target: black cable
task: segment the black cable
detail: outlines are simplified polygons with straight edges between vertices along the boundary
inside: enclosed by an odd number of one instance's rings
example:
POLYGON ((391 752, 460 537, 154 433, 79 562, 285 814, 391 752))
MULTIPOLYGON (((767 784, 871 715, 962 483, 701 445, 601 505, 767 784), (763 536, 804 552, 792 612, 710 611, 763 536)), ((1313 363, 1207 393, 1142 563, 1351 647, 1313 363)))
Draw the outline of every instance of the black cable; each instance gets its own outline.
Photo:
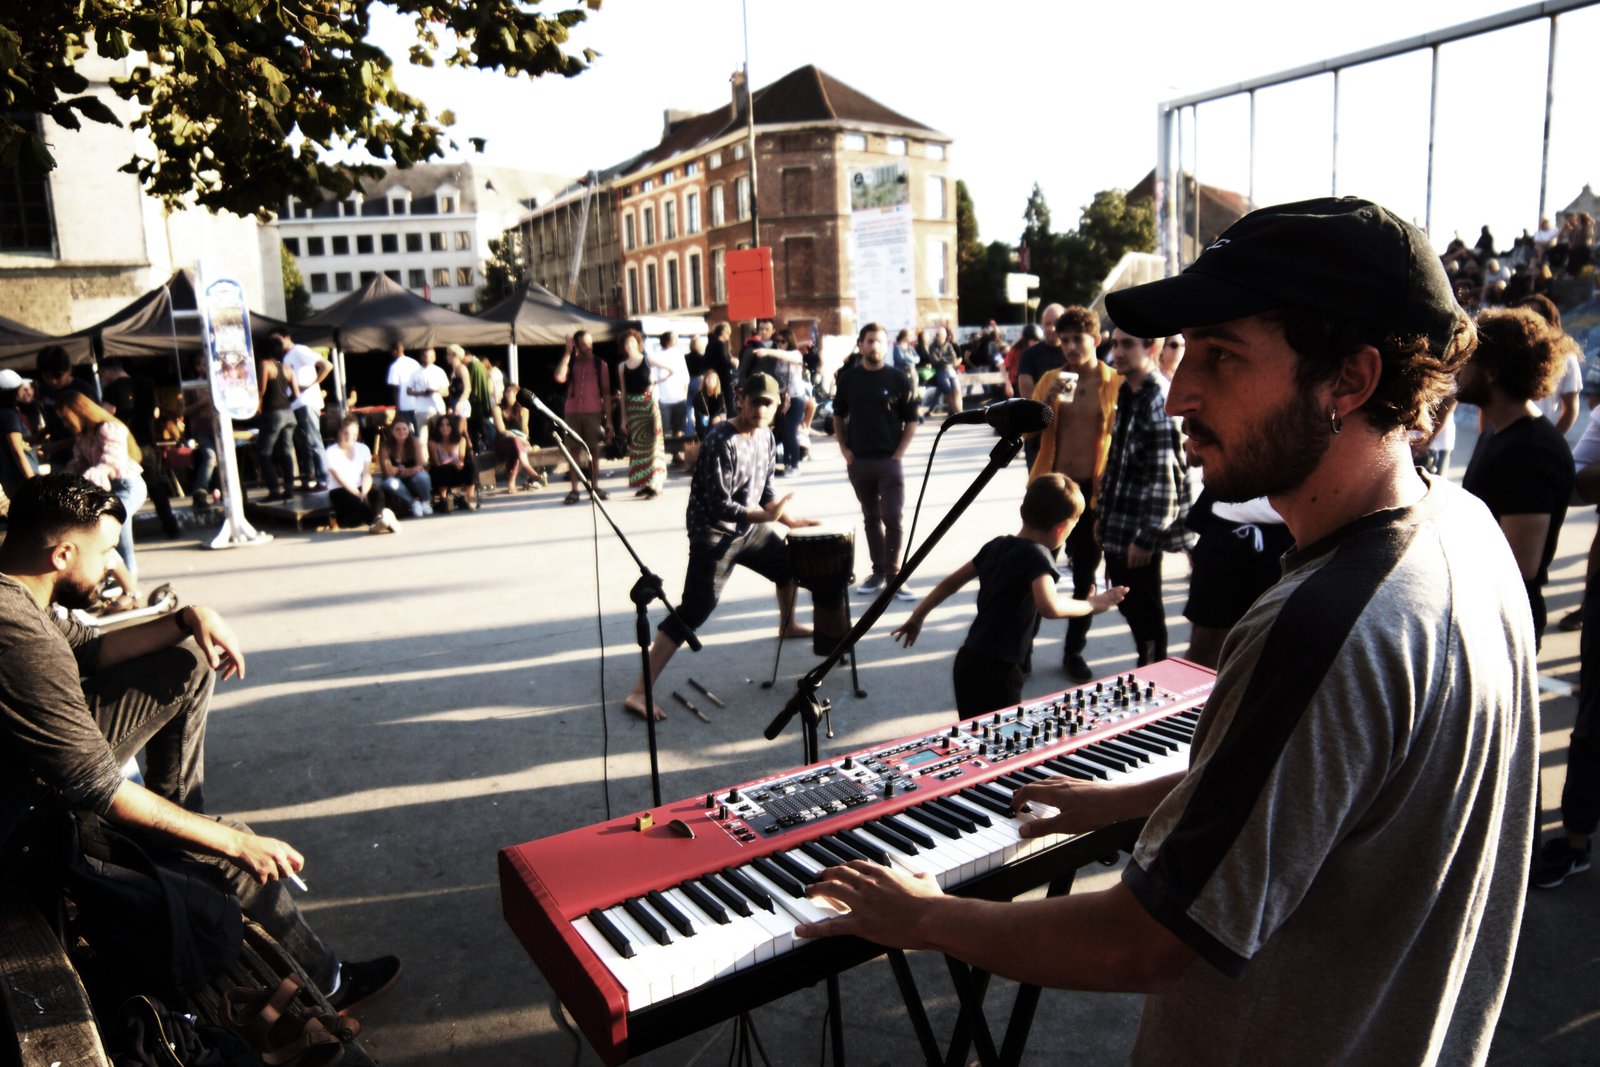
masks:
POLYGON ((597 632, 599 647, 599 685, 602 738, 602 786, 605 817, 607 822, 612 818, 609 788, 609 735, 608 702, 606 698, 604 619, 601 598, 600 537, 598 529, 598 509, 595 496, 598 486, 591 486, 590 505, 594 567, 594 585, 597 632))
POLYGON ((575 1020, 571 1019, 564 1004, 557 1000, 555 1016, 559 1025, 570 1034, 574 1041, 573 1058, 572 1062, 573 1067, 577 1067, 581 1061, 584 1044, 583 1040, 576 1027, 575 1020))
POLYGON ((750 1038, 765 1067, 773 1067, 766 1053, 752 1018, 747 1015, 747 1026, 750 1038))
POLYGON ((821 1027, 821 1039, 819 1051, 819 1067, 823 1067, 826 1062, 829 1043, 829 1020, 831 1016, 831 1001, 825 1009, 821 1027))
POLYGON ((929 453, 928 459, 914 511, 909 533, 902 548, 902 556, 907 558, 913 554, 914 544, 914 536, 920 511, 930 477, 934 457, 943 434, 951 423, 947 421, 941 424, 929 453))

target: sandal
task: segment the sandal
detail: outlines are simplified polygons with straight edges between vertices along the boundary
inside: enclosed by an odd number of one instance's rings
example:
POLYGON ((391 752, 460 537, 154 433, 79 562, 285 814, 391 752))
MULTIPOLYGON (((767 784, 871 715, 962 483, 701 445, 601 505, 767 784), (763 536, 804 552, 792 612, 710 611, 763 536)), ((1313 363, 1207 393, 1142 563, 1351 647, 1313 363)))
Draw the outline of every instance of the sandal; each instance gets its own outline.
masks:
POLYGON ((563 505, 572 505, 578 503, 580 499, 580 493, 576 490, 572 490, 563 498, 563 505))
POLYGON ((333 1067, 343 1060, 345 1042, 354 1040, 360 1031, 359 1021, 330 1013, 299 1016, 287 1013, 287 1008, 301 989, 300 976, 291 974, 283 979, 274 991, 237 987, 225 992, 222 999, 222 1021, 226 1027, 243 1037, 270 1067, 333 1067))

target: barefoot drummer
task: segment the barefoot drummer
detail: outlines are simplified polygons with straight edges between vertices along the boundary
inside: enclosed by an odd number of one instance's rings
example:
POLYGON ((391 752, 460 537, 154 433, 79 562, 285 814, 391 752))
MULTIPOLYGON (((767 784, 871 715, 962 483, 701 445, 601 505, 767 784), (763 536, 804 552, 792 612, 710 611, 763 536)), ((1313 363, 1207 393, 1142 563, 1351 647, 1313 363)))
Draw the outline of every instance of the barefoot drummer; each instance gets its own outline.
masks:
MULTIPOLYGON (((687 637, 685 628, 698 629, 709 617, 734 566, 743 565, 775 583, 780 617, 780 632, 784 638, 808 636, 811 628, 798 626, 793 619, 795 588, 789 554, 783 537, 771 524, 794 528, 818 525, 816 520, 793 517, 788 510, 793 493, 776 496, 772 484, 776 448, 770 426, 781 396, 777 382, 769 374, 752 374, 740 392, 736 418, 716 425, 706 435, 693 475, 686 518, 691 551, 676 619, 669 617, 661 623, 648 655, 652 684, 687 637)), ((624 708, 642 717, 646 714, 644 679, 642 675, 624 701, 624 708)), ((653 713, 658 721, 666 716, 658 702, 653 713)))

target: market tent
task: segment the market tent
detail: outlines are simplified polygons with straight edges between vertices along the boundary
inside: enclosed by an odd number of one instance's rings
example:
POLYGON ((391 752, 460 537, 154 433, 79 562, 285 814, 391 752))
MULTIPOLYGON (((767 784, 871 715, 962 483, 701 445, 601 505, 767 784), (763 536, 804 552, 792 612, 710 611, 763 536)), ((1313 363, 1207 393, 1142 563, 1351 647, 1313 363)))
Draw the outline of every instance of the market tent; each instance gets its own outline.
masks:
POLYGON ((67 350, 74 363, 90 363, 91 346, 86 339, 74 337, 56 337, 43 333, 16 321, 0 316, 0 368, 14 369, 26 373, 34 366, 39 350, 51 345, 60 345, 67 350))
POLYGON ((586 310, 561 298, 533 281, 523 281, 507 298, 475 314, 477 319, 509 325, 511 333, 508 338, 503 332, 499 340, 518 345, 563 345, 567 337, 579 329, 587 330, 595 342, 612 341, 629 328, 637 328, 638 324, 628 320, 616 319, 586 310))
MULTIPOLYGON (((199 352, 203 346, 201 323, 190 314, 198 307, 193 272, 179 269, 162 285, 144 294, 106 319, 72 335, 72 339, 91 342, 101 360, 121 356, 152 356, 173 358, 176 353, 199 352)), ((272 331, 289 324, 252 310, 250 314, 253 342, 257 351, 270 351, 263 348, 272 331)), ((315 344, 325 342, 326 334, 295 328, 295 338, 305 343, 315 344)))
POLYGON ((329 337, 337 348, 347 352, 378 351, 399 343, 409 350, 446 344, 475 345, 506 344, 506 326, 444 309, 405 289, 380 272, 362 288, 296 325, 295 338, 301 341, 300 332, 329 337))

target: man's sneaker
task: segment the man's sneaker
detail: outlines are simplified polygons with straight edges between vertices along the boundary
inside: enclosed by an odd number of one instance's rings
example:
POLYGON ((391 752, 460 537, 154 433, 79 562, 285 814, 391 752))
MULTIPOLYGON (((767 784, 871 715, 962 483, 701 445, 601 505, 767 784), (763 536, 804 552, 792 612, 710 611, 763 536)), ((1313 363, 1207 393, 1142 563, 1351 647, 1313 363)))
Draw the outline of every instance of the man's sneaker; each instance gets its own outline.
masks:
POLYGON ((1063 669, 1073 681, 1084 682, 1090 680, 1093 676, 1092 672, 1083 656, 1079 654, 1067 654, 1063 660, 1063 669))
POLYGON ((395 984, 402 970, 400 960, 394 956, 383 956, 372 960, 361 962, 345 962, 340 965, 340 983, 337 990, 328 1000, 340 1015, 348 1015, 385 992, 395 984))
POLYGON ((421 500, 413 500, 411 506, 412 517, 417 518, 424 517, 428 512, 427 506, 425 502, 421 500))
POLYGON ((884 578, 877 574, 870 574, 866 580, 856 587, 855 592, 862 594, 876 594, 881 590, 884 584, 884 578))
POLYGON ((895 599, 903 601, 914 601, 919 599, 917 595, 906 586, 901 586, 894 594, 895 599))
POLYGON ((370 529, 372 533, 381 534, 398 533, 400 528, 399 521, 390 509, 384 508, 379 514, 370 529))
POLYGON ((1557 888, 1570 876, 1590 870, 1590 847, 1586 845, 1583 849, 1577 849, 1563 836, 1559 836, 1544 843, 1534 861, 1530 880, 1536 888, 1557 888))

